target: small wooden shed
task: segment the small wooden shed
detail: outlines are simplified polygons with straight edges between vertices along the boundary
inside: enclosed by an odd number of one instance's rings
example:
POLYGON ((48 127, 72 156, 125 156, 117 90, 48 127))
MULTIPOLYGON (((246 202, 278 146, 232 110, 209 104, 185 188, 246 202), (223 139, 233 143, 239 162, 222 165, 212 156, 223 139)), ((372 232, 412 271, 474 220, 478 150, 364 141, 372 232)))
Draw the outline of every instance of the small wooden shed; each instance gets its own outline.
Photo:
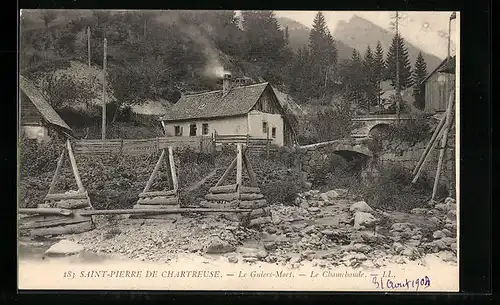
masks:
POLYGON ((422 81, 421 88, 425 93, 425 106, 424 111, 428 113, 445 112, 450 92, 455 89, 456 76, 455 73, 456 57, 454 56, 446 59, 422 81))

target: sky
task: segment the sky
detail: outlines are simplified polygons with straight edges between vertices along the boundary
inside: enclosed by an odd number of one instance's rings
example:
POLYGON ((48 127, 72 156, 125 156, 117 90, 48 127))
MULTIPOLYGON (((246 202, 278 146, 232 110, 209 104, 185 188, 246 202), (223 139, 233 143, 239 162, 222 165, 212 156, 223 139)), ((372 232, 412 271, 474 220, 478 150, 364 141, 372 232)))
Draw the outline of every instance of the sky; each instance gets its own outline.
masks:
MULTIPOLYGON (((407 40, 424 51, 435 55, 444 59, 447 54, 447 48, 448 22, 451 12, 407 12, 401 11, 400 31, 402 36, 407 40)), ((349 21, 355 14, 385 29, 390 29, 391 16, 395 13, 386 11, 323 11, 328 27, 333 34, 338 22, 342 20, 349 21)), ((318 11, 274 11, 278 17, 287 17, 305 25, 311 27, 315 15, 318 11)), ((453 41, 457 41, 456 25, 458 18, 451 22, 451 36, 453 41)), ((455 54, 455 46, 452 41, 451 53, 455 54)))

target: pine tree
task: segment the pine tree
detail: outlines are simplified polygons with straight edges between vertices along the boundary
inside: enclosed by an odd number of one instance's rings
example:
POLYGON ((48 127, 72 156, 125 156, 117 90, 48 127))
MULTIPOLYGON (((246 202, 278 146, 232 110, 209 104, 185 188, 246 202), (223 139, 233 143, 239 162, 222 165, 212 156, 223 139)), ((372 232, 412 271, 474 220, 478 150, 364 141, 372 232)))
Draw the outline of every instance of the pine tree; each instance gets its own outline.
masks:
POLYGON ((315 92, 315 97, 319 97, 325 94, 329 83, 331 83, 334 78, 331 72, 335 70, 337 63, 337 52, 334 40, 327 27, 323 12, 318 12, 315 16, 309 38, 309 50, 313 67, 313 72, 311 81, 311 85, 314 89, 311 91, 315 92))
POLYGON ((384 50, 379 40, 377 43, 374 59, 374 72, 377 82, 378 86, 377 97, 377 101, 379 105, 380 103, 381 89, 381 83, 384 79, 385 69, 384 54, 384 50))
POLYGON ((348 69, 345 78, 345 82, 349 100, 353 102, 359 106, 364 108, 363 91, 363 63, 360 54, 355 48, 352 53, 350 61, 347 68, 348 69))
POLYGON ((377 92, 378 84, 376 76, 375 63, 375 59, 372 51, 370 47, 371 46, 367 46, 363 63, 362 64, 363 80, 363 84, 366 100, 367 105, 366 105, 369 110, 371 105, 377 105, 377 92))
POLYGON ((285 28, 284 37, 285 41, 285 45, 289 45, 289 29, 287 25, 285 28))
POLYGON ((409 58, 408 51, 403 39, 400 35, 396 34, 393 38, 392 43, 387 54, 386 67, 387 74, 386 77, 390 80, 393 87, 396 88, 396 50, 398 50, 399 68, 399 89, 404 90, 411 87, 412 83, 411 66, 409 58))
POLYGON ((415 63, 415 67, 413 73, 413 95, 415 99, 415 106, 420 109, 423 109, 425 105, 424 92, 421 91, 421 85, 422 81, 426 78, 427 74, 427 68, 426 63, 421 52, 419 52, 415 63))

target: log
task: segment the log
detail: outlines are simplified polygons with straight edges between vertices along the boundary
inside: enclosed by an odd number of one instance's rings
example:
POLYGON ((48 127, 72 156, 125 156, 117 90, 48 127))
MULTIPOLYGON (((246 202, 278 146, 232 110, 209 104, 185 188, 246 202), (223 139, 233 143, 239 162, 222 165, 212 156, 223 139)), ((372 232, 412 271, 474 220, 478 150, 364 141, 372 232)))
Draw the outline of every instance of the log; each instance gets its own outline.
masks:
POLYGON ((244 193, 240 195, 240 200, 254 200, 263 199, 264 197, 264 195, 260 193, 244 193))
POLYGON ((90 220, 85 222, 71 224, 63 226, 59 226, 47 228, 37 228, 30 231, 31 236, 39 236, 56 235, 71 234, 82 233, 93 229, 93 224, 90 220))
POLYGON ((240 193, 261 193, 261 191, 259 187, 253 187, 241 186, 240 189, 240 193))
POLYGON ((426 158, 427 154, 429 153, 431 149, 434 145, 433 145, 441 131, 445 123, 445 116, 443 116, 440 121, 433 134, 423 153, 418 162, 413 172, 413 175, 416 175, 423 163, 426 158))
POLYGON ((237 160, 237 156, 231 163, 225 171, 222 176, 216 184, 216 187, 221 185, 230 173, 236 166, 237 160))
POLYGON ((223 193, 219 194, 207 194, 204 198, 208 201, 230 201, 237 200, 238 198, 238 194, 236 193, 223 193))
POLYGON ((141 204, 137 204, 133 206, 133 209, 146 209, 150 210, 163 209, 174 209, 178 208, 178 206, 172 205, 153 205, 141 204))
POLYGON ((441 146, 436 173, 431 200, 435 200, 436 195, 441 173, 442 165, 448 139, 448 134, 452 124, 452 115, 454 106, 455 98, 455 92, 453 89, 450 93, 450 96, 447 109, 446 116, 445 128, 444 133, 441 140, 441 146))
POLYGON ((76 193, 64 193, 50 194, 46 195, 45 199, 43 200, 48 201, 55 200, 53 201, 68 199, 88 199, 88 193, 86 192, 81 192, 76 193))
POLYGON ((161 166, 161 163, 165 155, 165 150, 163 149, 159 158, 154 168, 152 173, 149 178, 143 191, 143 193, 145 193, 149 191, 149 189, 151 186, 155 177, 156 177, 157 173, 159 170, 161 166))
MULTIPOLYGON (((246 154, 243 154, 243 158, 244 166, 246 167, 248 176, 250 180, 251 186, 256 187, 258 186, 257 179, 250 162, 246 154)), ((244 191, 242 190, 241 190, 242 192, 244 191)))
POLYGON ((179 198, 177 197, 172 197, 168 198, 166 197, 160 198, 162 197, 157 197, 155 198, 142 198, 137 201, 138 204, 155 205, 179 205, 179 198))
POLYGON ((20 221, 20 229, 24 229, 41 228, 58 226, 65 225, 80 223, 88 221, 92 221, 91 217, 89 216, 73 215, 75 216, 43 216, 40 215, 36 216, 24 218, 20 221))
POLYGON ((168 197, 177 195, 177 191, 175 190, 170 190, 166 191, 156 191, 141 193, 137 196, 140 198, 157 197, 168 197))
POLYGON ((71 165, 74 175, 78 188, 79 192, 83 193, 85 191, 79 174, 76 162, 69 139, 66 141, 68 153, 70 160, 71 165))
POLYGON ((239 205, 240 208, 247 209, 255 209, 265 207, 269 205, 265 199, 260 199, 262 200, 246 201, 241 201, 239 205))
MULTIPOLYGON (((425 156, 416 173, 412 181, 413 184, 415 184, 420 176, 424 168, 425 164, 430 157, 431 157, 432 153, 436 147, 438 143, 438 141, 436 138, 435 140, 432 144, 430 149, 425 156)), ((442 136, 445 128, 441 128, 441 129, 438 136, 440 139, 442 136)))
POLYGON ((71 200, 62 200, 56 203, 56 207, 58 208, 71 209, 77 209, 81 208, 90 207, 90 200, 88 199, 73 199, 71 200))
POLYGON ((249 225, 250 227, 255 226, 262 225, 267 223, 271 223, 272 221, 271 217, 267 216, 268 217, 262 217, 254 219, 251 219, 249 225))
POLYGON ((83 211, 79 214, 83 216, 96 215, 106 215, 129 214, 165 214, 188 213, 210 213, 214 212, 221 213, 248 213, 252 211, 249 209, 214 209, 192 208, 181 208, 159 209, 157 205, 155 209, 133 209, 111 210, 93 210, 83 211))
POLYGON ((230 184, 232 185, 228 185, 211 187, 209 190, 210 193, 218 194, 219 193, 235 193, 237 190, 237 184, 230 184))
POLYGON ((172 185, 174 190, 178 190, 178 182, 177 178, 176 171, 175 163, 173 153, 173 149, 170 145, 168 149, 169 153, 169 160, 170 172, 172 181, 172 185))
POLYGON ((65 150, 64 148, 57 162, 57 164, 55 172, 52 180, 50 185, 48 193, 51 194, 53 191, 56 185, 59 174, 63 164, 65 152, 65 150))
POLYGON ((67 209, 53 208, 21 208, 17 211, 21 214, 29 214, 50 215, 64 215, 68 216, 73 214, 73 211, 67 209))

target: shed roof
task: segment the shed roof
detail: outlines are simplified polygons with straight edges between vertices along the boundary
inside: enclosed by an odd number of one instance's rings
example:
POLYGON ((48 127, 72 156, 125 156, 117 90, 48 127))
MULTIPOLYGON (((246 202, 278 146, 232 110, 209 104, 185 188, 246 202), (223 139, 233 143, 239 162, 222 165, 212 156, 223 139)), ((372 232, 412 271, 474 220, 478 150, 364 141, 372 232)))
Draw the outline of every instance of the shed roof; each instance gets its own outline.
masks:
POLYGON ((439 72, 449 73, 454 74, 455 72, 455 66, 456 56, 451 56, 453 57, 448 57, 441 62, 432 72, 427 75, 427 77, 422 80, 421 85, 425 83, 434 73, 439 72))
POLYGON ((224 96, 222 90, 212 91, 204 93, 195 94, 182 96, 176 104, 171 107, 168 112, 160 119, 168 121, 174 121, 203 118, 212 118, 234 116, 247 114, 255 104, 269 85, 268 82, 233 88, 224 96))
POLYGON ((19 81, 20 90, 25 93, 29 100, 36 108, 44 119, 49 123, 58 126, 62 128, 71 135, 73 131, 66 123, 51 106, 44 97, 41 91, 36 87, 32 81, 21 75, 19 81))

